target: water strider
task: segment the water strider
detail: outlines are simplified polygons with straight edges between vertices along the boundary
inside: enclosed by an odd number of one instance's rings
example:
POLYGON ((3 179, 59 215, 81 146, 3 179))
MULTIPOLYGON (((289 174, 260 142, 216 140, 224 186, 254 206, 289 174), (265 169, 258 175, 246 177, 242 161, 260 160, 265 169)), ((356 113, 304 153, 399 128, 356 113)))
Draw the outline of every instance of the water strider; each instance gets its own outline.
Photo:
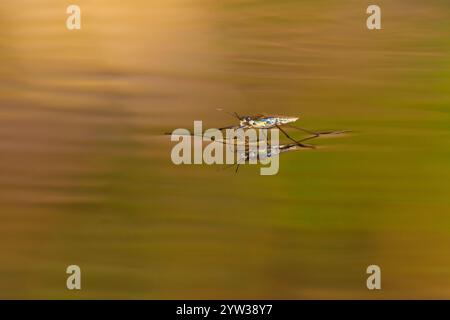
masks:
MULTIPOLYGON (((304 142, 321 136, 327 134, 334 134, 346 132, 342 131, 314 132, 302 128, 291 126, 294 128, 311 134, 310 136, 299 140, 295 140, 288 135, 280 126, 287 125, 298 120, 298 117, 276 116, 268 116, 262 115, 241 117, 237 113, 231 114, 240 120, 239 125, 225 127, 209 131, 203 132, 202 128, 201 121, 194 121, 194 134, 190 133, 188 129, 179 129, 167 134, 172 136, 172 141, 177 140, 177 136, 188 136, 206 138, 216 142, 240 147, 237 151, 237 172, 241 163, 254 163, 267 161, 272 164, 272 160, 276 160, 276 172, 267 174, 276 174, 278 171, 278 158, 273 156, 284 152, 296 150, 300 148, 315 148, 315 146, 306 144, 304 142), (278 142, 278 130, 283 132, 294 143, 280 145, 278 142), (276 130, 276 138, 269 143, 266 130, 276 130), (256 138, 256 132, 257 128, 260 133, 264 135, 264 140, 251 139, 252 133, 254 133, 253 137, 256 138), (227 137, 223 139, 223 131, 226 131, 227 137), (259 145, 264 141, 263 148, 259 145), (212 134, 209 136, 204 134, 206 133, 212 134)), ((171 154, 172 160, 175 164, 191 164, 191 144, 183 138, 172 150, 171 154)), ((207 163, 224 163, 216 160, 218 152, 213 152, 208 148, 201 152, 201 145, 194 141, 194 163, 201 163, 204 157, 207 163)), ((231 152, 235 152, 234 147, 231 152)), ((272 165, 268 168, 273 169, 272 165)), ((260 173, 264 175, 267 173, 260 173)))
POLYGON ((315 148, 310 145, 303 144, 299 141, 292 138, 285 130, 280 127, 285 126, 302 131, 317 137, 321 135, 333 134, 337 134, 341 133, 348 132, 348 130, 333 131, 327 131, 317 132, 298 127, 291 124, 297 121, 300 117, 294 117, 279 115, 266 115, 262 114, 241 116, 235 112, 231 113, 219 108, 218 107, 217 111, 222 111, 236 118, 240 121, 240 125, 235 125, 219 128, 219 130, 232 129, 246 129, 250 128, 259 129, 269 129, 278 128, 285 136, 296 144, 303 147, 315 148))

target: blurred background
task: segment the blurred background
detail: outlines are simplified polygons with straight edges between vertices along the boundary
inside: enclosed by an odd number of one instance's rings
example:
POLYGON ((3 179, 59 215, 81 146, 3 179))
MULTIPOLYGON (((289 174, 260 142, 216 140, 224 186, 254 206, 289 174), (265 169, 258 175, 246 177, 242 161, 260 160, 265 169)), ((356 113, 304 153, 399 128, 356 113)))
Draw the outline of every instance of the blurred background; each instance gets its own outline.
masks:
POLYGON ((0 298, 84 298, 201 299, 422 298, 450 298, 450 3, 445 0, 352 1, 310 0, 129 0, 64 1, 60 0, 2 0, 0 10, 0 298), (238 173, 208 165, 174 166, 170 160, 171 140, 161 133, 178 128, 191 128, 194 120, 204 120, 204 128, 234 124, 236 120, 215 110, 219 107, 242 114, 267 113, 301 116, 297 124, 313 130, 352 129, 350 136, 314 140, 319 149, 282 154, 278 176, 260 176, 258 166, 242 166, 238 173), (366 268, 375 263, 382 269, 382 291, 373 292, 366 289, 366 268), (372 3, 382 7, 382 31, 369 31, 366 27, 366 9, 372 3), (66 290, 66 266, 78 264, 82 271, 82 291, 66 290), (81 6, 82 30, 66 30, 66 7, 72 3, 81 6))

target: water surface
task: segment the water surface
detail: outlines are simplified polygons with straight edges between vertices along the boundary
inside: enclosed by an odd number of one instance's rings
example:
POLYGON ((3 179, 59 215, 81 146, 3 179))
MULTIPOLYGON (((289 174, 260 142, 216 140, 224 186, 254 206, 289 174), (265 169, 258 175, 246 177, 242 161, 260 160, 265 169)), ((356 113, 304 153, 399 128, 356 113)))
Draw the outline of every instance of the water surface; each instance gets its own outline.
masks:
POLYGON ((365 28, 367 2, 243 0, 218 1, 192 0, 76 1, 82 9, 82 31, 67 31, 65 25, 67 2, 56 0, 41 1, 9 0, 0 3, 0 251, 0 298, 302 298, 449 298, 450 278, 450 112, 449 2, 445 1, 377 1, 382 9, 382 31, 370 31, 365 28), (203 120, 206 127, 229 125, 236 120, 215 110, 219 107, 244 114, 264 112, 300 116, 299 125, 315 130, 350 129, 354 132, 346 137, 316 140, 317 150, 283 153, 278 176, 260 176, 257 166, 243 166, 238 173, 204 165, 175 167, 170 160, 171 142, 161 133, 178 127, 191 128, 194 120, 203 120), (372 293, 365 286, 365 268, 373 263, 382 267, 382 292, 372 293), (82 291, 72 292, 65 287, 67 265, 76 264, 82 268, 82 291))

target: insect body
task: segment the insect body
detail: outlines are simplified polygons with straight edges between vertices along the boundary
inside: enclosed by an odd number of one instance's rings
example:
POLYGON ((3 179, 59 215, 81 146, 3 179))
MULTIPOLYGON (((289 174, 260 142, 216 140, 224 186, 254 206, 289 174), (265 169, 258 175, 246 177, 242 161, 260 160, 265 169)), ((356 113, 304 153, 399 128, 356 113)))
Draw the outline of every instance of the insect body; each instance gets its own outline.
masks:
MULTIPOLYGON (((307 133, 312 135, 313 137, 317 137, 321 135, 336 133, 342 133, 342 131, 340 132, 333 131, 317 132, 312 131, 292 125, 292 123, 296 122, 300 117, 294 117, 278 115, 266 115, 240 116, 235 112, 231 113, 224 111, 227 113, 237 118, 240 122, 239 126, 231 126, 219 128, 219 130, 230 129, 247 129, 251 128, 258 129, 266 129, 277 128, 289 139, 298 145, 304 147, 308 147, 313 148, 313 146, 302 144, 298 141, 289 136, 289 135, 285 130, 280 127, 287 126, 307 133)), ((222 109, 218 109, 219 111, 223 111, 222 109)))
POLYGON ((298 120, 298 117, 276 116, 271 116, 258 115, 254 116, 246 116, 240 119, 240 127, 250 128, 249 127, 257 129, 270 129, 279 126, 294 122, 298 120))

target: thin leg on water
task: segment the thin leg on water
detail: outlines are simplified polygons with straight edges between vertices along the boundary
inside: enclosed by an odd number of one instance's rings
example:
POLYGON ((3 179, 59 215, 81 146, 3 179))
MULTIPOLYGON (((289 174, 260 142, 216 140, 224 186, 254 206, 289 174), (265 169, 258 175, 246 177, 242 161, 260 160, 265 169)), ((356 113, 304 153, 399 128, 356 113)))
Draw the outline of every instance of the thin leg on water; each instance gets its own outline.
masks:
POLYGON ((320 136, 321 135, 314 135, 309 137, 296 141, 299 142, 303 142, 309 140, 314 139, 320 136))
POLYGON ((300 141, 298 141, 289 136, 280 126, 276 125, 276 126, 285 136, 298 145, 302 147, 309 148, 315 148, 314 146, 310 145, 302 144, 300 139, 300 141))
POLYGON ((217 169, 220 170, 225 170, 229 168, 233 167, 237 164, 234 163, 232 164, 226 164, 225 167, 217 169))
POLYGON ((311 134, 317 136, 321 135, 334 134, 344 133, 350 131, 348 130, 330 131, 321 131, 317 132, 309 130, 299 127, 290 124, 286 124, 286 126, 311 134))

